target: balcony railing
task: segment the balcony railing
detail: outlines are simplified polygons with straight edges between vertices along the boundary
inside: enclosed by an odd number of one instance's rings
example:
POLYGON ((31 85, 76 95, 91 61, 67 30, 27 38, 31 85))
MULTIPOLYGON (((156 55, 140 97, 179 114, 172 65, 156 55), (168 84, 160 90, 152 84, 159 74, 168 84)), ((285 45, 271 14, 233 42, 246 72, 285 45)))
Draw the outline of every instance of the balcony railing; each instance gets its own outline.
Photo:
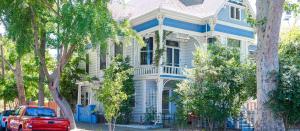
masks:
POLYGON ((159 69, 155 66, 145 66, 135 67, 134 74, 135 76, 150 75, 155 75, 159 73, 161 74, 170 75, 184 75, 183 72, 184 68, 183 67, 179 67, 167 66, 164 65, 160 67, 160 71, 157 70, 159 69))
POLYGON ((147 75, 151 75, 159 73, 158 72, 157 67, 155 66, 142 66, 138 67, 135 67, 134 74, 136 76, 147 75))
POLYGON ((181 67, 165 66, 162 66, 161 69, 161 73, 163 74, 178 75, 183 75, 183 68, 181 67))

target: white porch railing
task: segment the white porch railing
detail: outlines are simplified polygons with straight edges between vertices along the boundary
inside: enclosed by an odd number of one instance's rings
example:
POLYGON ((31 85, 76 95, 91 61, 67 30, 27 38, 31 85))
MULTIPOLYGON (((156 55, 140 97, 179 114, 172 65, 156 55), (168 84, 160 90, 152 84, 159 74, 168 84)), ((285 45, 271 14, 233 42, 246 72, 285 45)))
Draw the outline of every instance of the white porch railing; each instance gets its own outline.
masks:
POLYGON ((154 75, 160 73, 160 74, 175 75, 183 75, 183 72, 184 68, 182 67, 165 66, 161 66, 160 68, 160 72, 158 72, 158 68, 155 66, 141 66, 139 67, 135 67, 134 74, 135 76, 148 75, 154 75))
POLYGON ((162 66, 161 69, 161 73, 163 74, 178 75, 183 75, 183 72, 184 68, 183 67, 179 67, 167 66, 162 66))
POLYGON ((159 73, 158 72, 158 70, 156 66, 142 66, 138 67, 135 67, 134 74, 135 76, 146 75, 151 75, 159 73))

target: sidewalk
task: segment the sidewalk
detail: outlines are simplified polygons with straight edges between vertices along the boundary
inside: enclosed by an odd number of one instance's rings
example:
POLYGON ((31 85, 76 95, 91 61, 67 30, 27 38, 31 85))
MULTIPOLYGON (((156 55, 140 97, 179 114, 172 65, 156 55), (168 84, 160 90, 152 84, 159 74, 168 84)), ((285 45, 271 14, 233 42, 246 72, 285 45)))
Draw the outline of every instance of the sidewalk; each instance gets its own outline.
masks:
MULTIPOLYGON (((107 125, 101 124, 97 124, 81 123, 76 123, 77 125, 77 129, 75 130, 71 130, 74 131, 108 131, 108 129, 107 125)), ((168 129, 154 129, 150 130, 140 129, 129 128, 123 127, 117 127, 116 125, 115 131, 171 131, 168 129)))

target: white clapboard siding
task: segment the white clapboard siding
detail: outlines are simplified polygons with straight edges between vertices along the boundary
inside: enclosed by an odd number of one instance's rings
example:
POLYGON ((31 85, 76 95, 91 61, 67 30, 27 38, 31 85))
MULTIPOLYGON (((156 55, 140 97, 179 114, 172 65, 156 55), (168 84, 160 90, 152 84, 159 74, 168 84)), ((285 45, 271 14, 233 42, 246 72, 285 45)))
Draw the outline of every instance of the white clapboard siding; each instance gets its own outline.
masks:
POLYGON ((99 59, 97 49, 92 49, 89 53, 89 75, 92 77, 97 77, 98 71, 98 67, 99 59))
POLYGON ((192 39, 190 40, 189 41, 185 43, 181 43, 180 46, 181 47, 180 50, 180 58, 181 66, 183 67, 187 66, 188 68, 192 67, 193 53, 195 50, 195 44, 193 43, 197 42, 192 39))
POLYGON ((135 107, 133 109, 133 113, 145 113, 143 107, 144 109, 145 102, 144 104, 145 100, 145 96, 144 96, 146 92, 145 91, 145 81, 147 80, 136 80, 135 82, 134 80, 135 96, 135 107))
POLYGON ((123 47, 123 54, 126 59, 127 56, 130 60, 129 62, 132 66, 133 64, 133 60, 134 62, 133 57, 133 43, 129 44, 124 44, 123 47))

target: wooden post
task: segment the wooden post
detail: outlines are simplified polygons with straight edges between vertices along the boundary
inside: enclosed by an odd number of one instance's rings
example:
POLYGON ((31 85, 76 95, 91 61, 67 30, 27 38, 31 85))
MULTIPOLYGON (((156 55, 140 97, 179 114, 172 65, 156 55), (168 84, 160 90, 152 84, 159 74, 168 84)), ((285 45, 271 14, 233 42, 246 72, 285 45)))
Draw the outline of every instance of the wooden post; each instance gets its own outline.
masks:
POLYGON ((162 123, 162 98, 163 84, 163 79, 158 78, 157 83, 157 96, 156 94, 157 102, 157 121, 160 123, 162 123))

